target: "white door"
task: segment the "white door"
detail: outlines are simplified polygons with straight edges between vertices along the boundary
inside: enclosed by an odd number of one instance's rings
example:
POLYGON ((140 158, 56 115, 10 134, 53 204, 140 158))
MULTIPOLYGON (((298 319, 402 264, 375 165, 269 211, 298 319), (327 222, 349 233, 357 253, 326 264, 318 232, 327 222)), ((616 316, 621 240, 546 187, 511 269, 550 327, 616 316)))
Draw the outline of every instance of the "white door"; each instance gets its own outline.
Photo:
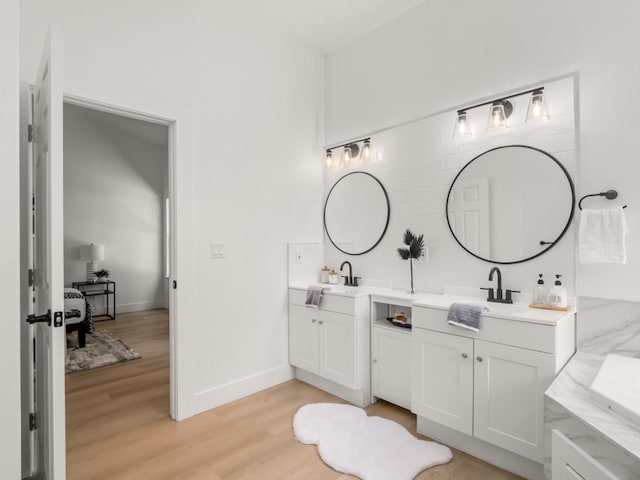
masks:
POLYGON ((447 206, 448 210, 447 215, 452 229, 457 239, 471 252, 485 258, 489 258, 491 253, 490 244, 489 193, 489 183, 486 177, 475 177, 456 181, 456 186, 452 193, 447 206))
POLYGON ((451 335, 414 327, 412 335, 412 363, 413 373, 411 410, 416 414, 471 436, 473 421, 473 339, 451 335))
POLYGON ((372 345, 373 349, 372 362, 372 381, 373 395, 408 409, 411 408, 411 334, 395 331, 388 328, 372 327, 372 345))
POLYGON ((290 364, 313 373, 318 373, 318 309, 309 308, 297 305, 289 305, 289 360, 290 364))
POLYGON ((63 169, 62 146, 62 110, 63 104, 61 71, 62 65, 58 59, 53 32, 50 32, 45 45, 33 95, 33 174, 34 218, 33 257, 35 306, 34 313, 39 316, 49 314, 50 322, 35 322, 33 330, 35 345, 35 404, 34 409, 36 425, 35 436, 35 465, 39 477, 51 480, 63 480, 66 474, 65 463, 65 339, 63 285, 63 169))
POLYGON ((354 316, 320 310, 319 315, 319 346, 320 350, 319 361, 319 374, 323 377, 352 389, 358 389, 356 374, 356 328, 354 316))
POLYGON ((543 394, 554 378, 555 355, 483 341, 476 340, 475 344, 474 427, 474 436, 538 462, 543 462, 543 394))

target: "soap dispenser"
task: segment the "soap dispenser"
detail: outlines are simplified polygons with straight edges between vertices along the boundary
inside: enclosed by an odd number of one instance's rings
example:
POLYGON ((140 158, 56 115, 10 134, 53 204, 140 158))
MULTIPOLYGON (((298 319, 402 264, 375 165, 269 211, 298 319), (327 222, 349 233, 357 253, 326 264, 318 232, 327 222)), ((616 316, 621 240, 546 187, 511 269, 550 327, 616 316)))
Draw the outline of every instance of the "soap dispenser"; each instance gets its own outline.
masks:
POLYGON ((544 285, 543 274, 541 273, 538 280, 533 292, 533 304, 538 305, 548 305, 547 293, 546 289, 544 285))
POLYGON ((567 290, 562 285, 560 279, 561 275, 556 273, 556 280, 553 287, 550 289, 549 296, 549 304, 554 307, 566 308, 568 303, 567 300, 567 290))

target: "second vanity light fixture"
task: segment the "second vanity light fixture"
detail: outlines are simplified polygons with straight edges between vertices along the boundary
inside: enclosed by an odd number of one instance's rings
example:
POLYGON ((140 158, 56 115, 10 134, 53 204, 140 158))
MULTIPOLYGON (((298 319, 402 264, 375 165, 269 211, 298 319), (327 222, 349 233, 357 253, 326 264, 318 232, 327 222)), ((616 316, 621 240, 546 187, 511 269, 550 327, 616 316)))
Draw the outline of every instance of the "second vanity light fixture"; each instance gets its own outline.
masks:
POLYGON ((360 139, 343 144, 331 147, 326 150, 326 154, 325 165, 327 169, 332 169, 342 167, 347 167, 358 164, 366 164, 371 158, 371 137, 360 139), (342 148, 344 149, 334 158, 332 151, 342 148), (362 148, 360 145, 362 142, 362 148))
POLYGON ((511 115, 513 111, 513 104, 508 99, 528 94, 532 94, 527 111, 525 122, 540 120, 547 120, 549 116, 543 92, 544 86, 533 89, 474 105, 458 110, 454 130, 453 136, 472 136, 472 131, 468 119, 468 111, 482 106, 491 105, 489 118, 487 125, 487 130, 495 128, 508 128, 507 120, 511 115))

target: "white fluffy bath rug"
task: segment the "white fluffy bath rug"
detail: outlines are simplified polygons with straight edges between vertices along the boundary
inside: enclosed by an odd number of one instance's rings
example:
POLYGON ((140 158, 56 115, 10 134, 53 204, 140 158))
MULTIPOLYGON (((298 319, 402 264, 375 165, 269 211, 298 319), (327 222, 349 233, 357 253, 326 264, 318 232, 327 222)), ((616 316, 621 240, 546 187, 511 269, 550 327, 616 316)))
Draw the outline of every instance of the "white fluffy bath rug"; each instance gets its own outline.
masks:
POLYGON ((300 408, 294 417, 294 434, 298 441, 305 444, 317 444, 320 457, 324 462, 337 471, 353 475, 365 480, 411 480, 424 469, 449 462, 453 456, 450 449, 434 442, 418 440, 403 427, 395 422, 379 417, 369 417, 363 409, 349 405, 325 403, 307 404, 300 408))

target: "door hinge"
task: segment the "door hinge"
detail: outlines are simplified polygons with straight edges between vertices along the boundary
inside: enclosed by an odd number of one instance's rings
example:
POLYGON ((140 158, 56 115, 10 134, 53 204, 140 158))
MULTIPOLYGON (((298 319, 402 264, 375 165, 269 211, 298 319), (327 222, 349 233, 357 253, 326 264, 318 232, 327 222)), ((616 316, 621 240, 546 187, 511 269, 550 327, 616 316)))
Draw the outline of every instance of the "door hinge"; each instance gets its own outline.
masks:
POLYGON ((30 413, 29 416, 29 430, 32 431, 36 430, 37 428, 37 417, 35 413, 30 413))
POLYGON ((177 281, 175 280, 173 280, 173 289, 177 289, 177 281))
POLYGON ((33 142, 34 138, 34 131, 33 124, 29 124, 28 127, 28 142, 33 142))
POLYGON ((29 269, 28 272, 28 286, 33 286, 34 284, 34 271, 33 269, 29 269))

